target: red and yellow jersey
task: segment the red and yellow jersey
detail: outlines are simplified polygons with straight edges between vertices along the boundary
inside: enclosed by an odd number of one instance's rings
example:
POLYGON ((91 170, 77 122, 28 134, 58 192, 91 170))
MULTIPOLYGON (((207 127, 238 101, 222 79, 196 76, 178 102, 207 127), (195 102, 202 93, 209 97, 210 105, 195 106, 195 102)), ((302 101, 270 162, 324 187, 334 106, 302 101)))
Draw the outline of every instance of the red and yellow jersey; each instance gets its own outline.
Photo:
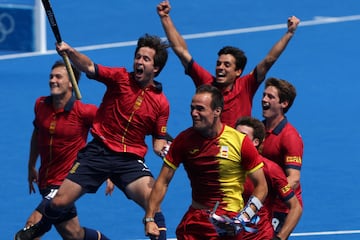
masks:
POLYGON ((59 186, 63 181, 71 168, 79 150, 84 147, 87 141, 89 131, 97 110, 97 106, 90 104, 85 104, 77 100, 73 97, 66 105, 64 109, 54 110, 51 97, 41 97, 36 100, 34 111, 35 110, 34 128, 37 133, 37 144, 41 162, 39 170, 39 188, 42 189, 52 185, 59 186))
MULTIPOLYGON (((283 170, 285 172, 286 169, 295 169, 300 171, 302 166, 303 147, 303 142, 301 137, 297 130, 287 121, 287 118, 284 118, 278 125, 278 126, 271 131, 267 131, 265 139, 263 142, 261 150, 261 154, 265 157, 272 161, 276 162, 283 170)), ((274 211, 286 212, 288 211, 286 205, 279 201, 274 211)), ((301 185, 294 191, 301 205, 302 204, 301 189, 301 185)))
POLYGON ((165 138, 166 132, 166 128, 169 115, 169 103, 162 91, 162 85, 154 81, 154 85, 146 88, 140 88, 133 78, 132 73, 127 72, 125 68, 113 68, 96 65, 96 72, 95 79, 105 84, 107 88, 93 125, 92 133, 94 137, 100 140, 110 149, 116 152, 128 152, 139 156, 144 157, 147 151, 147 147, 145 140, 145 135, 151 135, 157 138, 165 138))
POLYGON ((192 189, 192 199, 196 202, 211 209, 215 206, 216 202, 220 202, 219 209, 237 213, 245 206, 242 198, 243 186, 246 174, 255 171, 263 166, 261 159, 257 151, 248 137, 232 128, 224 125, 222 132, 214 138, 210 139, 203 137, 197 132, 193 128, 189 128, 178 135, 173 142, 167 155, 164 161, 175 170, 182 163, 189 177, 192 189))
MULTIPOLYGON (((224 108, 221 117, 222 122, 232 127, 235 127, 236 122, 240 117, 247 116, 251 116, 251 112, 253 99, 256 92, 259 86, 260 85, 256 79, 254 72, 250 73, 236 79, 233 86, 231 90, 226 90, 222 92, 224 99, 224 108)), ((187 73, 193 80, 196 86, 197 87, 203 84, 211 84, 216 86, 215 77, 206 70, 200 66, 197 62, 193 61, 189 64, 189 68, 187 69, 187 73)))
MULTIPOLYGON (((248 240, 252 239, 253 240, 257 239, 259 240, 268 239, 272 239, 274 232, 272 224, 272 211, 274 206, 279 197, 284 204, 290 199, 296 195, 288 183, 287 178, 281 167, 272 161, 262 157, 264 165, 263 169, 265 177, 267 182, 268 188, 268 194, 260 211, 257 213, 260 218, 260 220, 257 224, 251 227, 257 228, 258 232, 256 234, 244 231, 244 239, 248 240)), ((252 195, 254 187, 250 179, 246 178, 245 188, 243 195, 245 201, 248 201, 249 197, 252 195)))

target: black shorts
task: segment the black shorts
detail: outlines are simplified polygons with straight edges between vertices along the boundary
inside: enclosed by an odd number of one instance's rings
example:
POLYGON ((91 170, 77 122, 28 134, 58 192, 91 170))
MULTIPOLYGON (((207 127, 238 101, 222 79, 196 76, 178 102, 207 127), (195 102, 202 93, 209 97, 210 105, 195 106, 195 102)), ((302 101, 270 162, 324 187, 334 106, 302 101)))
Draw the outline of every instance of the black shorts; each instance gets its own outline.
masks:
POLYGON ((88 193, 95 193, 106 179, 110 178, 113 183, 126 194, 125 187, 130 183, 144 176, 153 176, 149 168, 144 164, 144 159, 136 155, 129 153, 118 153, 109 149, 101 142, 97 140, 93 140, 86 145, 78 154, 78 157, 68 175, 67 178, 72 181, 82 186, 83 190, 88 193))
POLYGON ((281 212, 273 212, 273 216, 272 223, 274 230, 274 231, 276 234, 279 233, 283 226, 287 216, 287 213, 281 212))
MULTIPOLYGON (((50 203, 49 202, 56 194, 60 186, 51 186, 44 189, 40 189, 40 192, 43 198, 43 199, 36 209, 39 212, 43 215, 44 215, 46 205, 50 203)), ((55 223, 61 223, 61 222, 69 220, 77 216, 77 212, 76 208, 74 204, 71 204, 71 205, 63 209, 62 208, 61 214, 59 218, 55 223)))

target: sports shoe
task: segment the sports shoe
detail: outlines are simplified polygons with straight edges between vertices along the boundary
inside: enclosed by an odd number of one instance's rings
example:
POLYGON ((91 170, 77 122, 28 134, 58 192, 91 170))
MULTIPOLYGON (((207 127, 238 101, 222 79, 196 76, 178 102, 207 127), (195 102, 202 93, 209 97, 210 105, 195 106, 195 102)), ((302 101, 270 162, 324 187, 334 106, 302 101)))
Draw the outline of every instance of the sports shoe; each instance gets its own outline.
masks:
POLYGON ((40 221, 40 222, 37 223, 31 226, 26 227, 17 232, 15 236, 14 240, 33 240, 34 238, 42 236, 43 234, 47 232, 51 229, 51 225, 50 224, 46 224, 40 221))

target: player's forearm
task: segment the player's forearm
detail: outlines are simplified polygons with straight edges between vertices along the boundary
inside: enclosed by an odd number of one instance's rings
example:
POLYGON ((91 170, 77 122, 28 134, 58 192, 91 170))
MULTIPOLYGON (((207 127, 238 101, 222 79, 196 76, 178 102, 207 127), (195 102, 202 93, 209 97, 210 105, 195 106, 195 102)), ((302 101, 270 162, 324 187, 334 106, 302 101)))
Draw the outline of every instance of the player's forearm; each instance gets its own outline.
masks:
POLYGON ((302 208, 300 204, 298 203, 297 205, 290 208, 290 210, 280 231, 280 232, 276 235, 282 239, 288 239, 288 238, 298 223, 302 214, 302 208))
POLYGON ((298 188, 300 184, 300 172, 299 170, 291 169, 287 169, 286 171, 287 177, 288 175, 287 179, 290 186, 294 190, 298 188))
POLYGON ((36 162, 39 155, 38 147, 37 142, 37 133, 35 129, 32 134, 30 145, 30 150, 28 164, 28 169, 32 169, 36 167, 36 162))
POLYGON ((283 36, 277 43, 275 43, 268 53, 264 60, 264 63, 268 71, 274 63, 275 63, 286 48, 294 33, 287 31, 283 36))
POLYGON ((184 39, 181 35, 177 30, 170 17, 171 16, 165 16, 161 17, 161 22, 165 32, 168 40, 171 46, 171 47, 175 53, 181 61, 184 66, 186 66, 189 61, 191 60, 191 56, 189 56, 188 51, 187 45, 184 39))
POLYGON ((68 55, 71 61, 75 66, 77 68, 81 71, 86 73, 87 74, 91 75, 94 74, 95 71, 94 64, 90 58, 74 49, 75 48, 70 48, 67 52, 68 55))
POLYGON ((157 213, 160 209, 161 202, 162 202, 166 192, 166 188, 161 188, 155 184, 154 188, 152 190, 150 197, 148 201, 148 205, 146 211, 145 218, 154 218, 156 211, 157 213))

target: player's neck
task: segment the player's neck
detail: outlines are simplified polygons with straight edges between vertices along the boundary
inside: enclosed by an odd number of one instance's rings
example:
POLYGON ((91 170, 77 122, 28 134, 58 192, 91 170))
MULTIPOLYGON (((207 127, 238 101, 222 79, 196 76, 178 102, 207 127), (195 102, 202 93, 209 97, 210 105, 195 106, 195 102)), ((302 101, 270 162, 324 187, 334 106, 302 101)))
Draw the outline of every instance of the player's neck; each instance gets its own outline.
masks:
POLYGON ((284 115, 278 115, 273 117, 267 118, 265 120, 265 129, 268 131, 270 131, 274 129, 285 117, 284 115))
POLYGON ((56 109, 63 109, 68 102, 71 98, 72 97, 72 93, 71 92, 67 92, 67 93, 60 95, 54 95, 52 96, 53 100, 53 107, 56 109))
POLYGON ((215 138, 216 137, 222 132, 223 128, 223 124, 220 122, 216 122, 212 128, 210 128, 205 132, 203 132, 201 133, 203 137, 211 139, 211 138, 215 138))

